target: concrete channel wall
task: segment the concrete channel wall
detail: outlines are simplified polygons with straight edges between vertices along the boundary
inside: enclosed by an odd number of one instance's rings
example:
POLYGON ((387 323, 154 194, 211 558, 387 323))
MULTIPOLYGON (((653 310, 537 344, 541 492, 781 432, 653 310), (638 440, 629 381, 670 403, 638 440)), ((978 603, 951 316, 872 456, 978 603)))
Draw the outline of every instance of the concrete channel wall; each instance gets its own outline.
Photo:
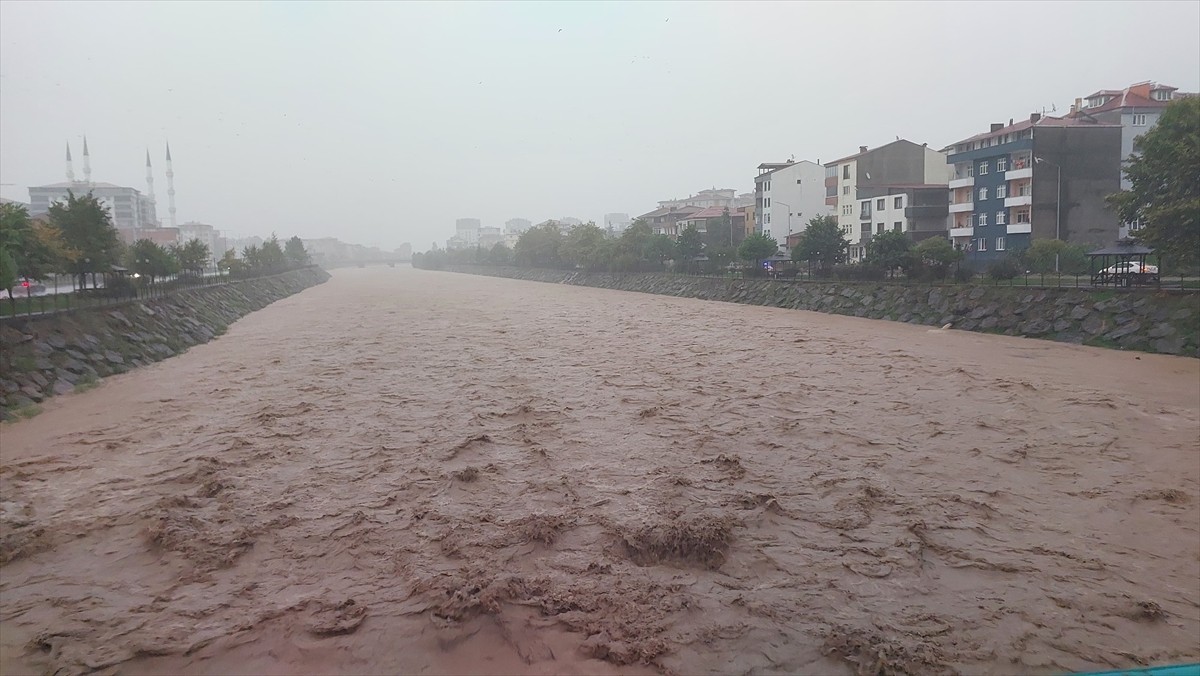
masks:
POLYGON ((976 285, 907 285, 866 282, 804 282, 687 276, 662 273, 615 274, 486 266, 455 266, 449 271, 536 281, 815 311, 936 326, 952 324, 954 329, 1003 334, 1114 348, 1200 357, 1200 293, 1141 289, 1124 290, 1070 289, 976 285))
POLYGON ((49 397, 69 392, 107 376, 170 357, 223 333, 232 322, 271 303, 328 280, 330 274, 314 266, 272 276, 182 291, 165 297, 31 317, 9 319, 0 325, 0 419, 5 419, 49 397))

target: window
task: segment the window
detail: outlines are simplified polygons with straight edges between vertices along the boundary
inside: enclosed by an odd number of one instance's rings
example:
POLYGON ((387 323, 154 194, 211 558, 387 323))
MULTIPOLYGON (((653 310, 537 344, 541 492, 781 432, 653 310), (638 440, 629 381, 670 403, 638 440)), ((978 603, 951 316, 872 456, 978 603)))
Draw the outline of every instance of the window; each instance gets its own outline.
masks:
POLYGON ((986 213, 982 213, 978 215, 978 226, 984 226, 988 225, 988 219, 986 213))
POLYGON ((885 224, 883 223, 877 223, 876 226, 876 233, 883 233, 885 228, 885 224))
POLYGON ((984 162, 980 163, 977 171, 977 175, 984 175, 988 174, 988 162, 984 162))
POLYGON ((1152 91, 1152 98, 1157 101, 1166 101, 1171 100, 1171 91, 1164 89, 1160 89, 1152 91))
POLYGON ((842 215, 847 216, 852 215, 852 205, 844 205, 842 208, 842 215))
POLYGON ((1146 114, 1133 114, 1133 126, 1146 126, 1147 122, 1147 118, 1146 114))
POLYGON ((981 252, 987 252, 987 238, 980 238, 976 241, 978 242, 977 250, 981 252))
POLYGON ((903 227, 903 223, 901 222, 895 222, 893 225, 893 230, 897 232, 902 232, 904 228, 903 227))
POLYGON ((998 211, 996 214, 996 225, 1006 225, 1006 212, 1002 211, 998 211))
POLYGON ((882 211, 885 209, 885 205, 886 199, 881 198, 876 201, 876 208, 878 211, 882 211))
POLYGON ((983 187, 978 189, 978 200, 982 201, 988 199, 988 189, 985 187, 983 187))
POLYGON ((1006 197, 1007 188, 1006 185, 997 186, 995 196, 998 200, 1006 197))
POLYGON ((903 198, 904 197, 900 196, 895 197, 893 202, 894 206, 894 209, 901 209, 903 204, 903 198))
POLYGON ((1016 217, 1016 223, 1030 223, 1030 210, 1022 210, 1017 212, 1016 217))
POLYGON ((870 218, 871 214, 871 205, 870 201, 865 201, 861 203, 860 217, 865 218, 870 218))
POLYGON ((850 179, 850 165, 843 165, 843 179, 846 180, 850 179))
POLYGON ((995 251, 1005 251, 1005 237, 996 237, 996 242, 995 251))
POLYGON ((765 199, 765 207, 770 208, 771 204, 771 197, 770 199, 769 197, 765 199))
POLYGON ((1007 158, 999 158, 997 161, 997 172, 1003 172, 1007 170, 1007 158))
POLYGON ((868 223, 862 223, 860 229, 860 235, 870 235, 871 231, 871 225, 868 221, 868 223))
POLYGON ((843 189, 842 194, 847 196, 850 192, 850 186, 843 186, 843 189))
POLYGON ((1136 219, 1131 221, 1126 224, 1130 231, 1136 231, 1141 229, 1142 225, 1140 222, 1140 219, 1136 219))

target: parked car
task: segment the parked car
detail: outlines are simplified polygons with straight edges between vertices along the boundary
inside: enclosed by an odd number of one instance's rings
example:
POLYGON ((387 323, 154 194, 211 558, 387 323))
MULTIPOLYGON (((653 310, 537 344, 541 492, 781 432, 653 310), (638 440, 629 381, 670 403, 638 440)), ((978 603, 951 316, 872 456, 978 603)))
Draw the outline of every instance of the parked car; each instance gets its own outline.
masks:
POLYGON ((1101 272, 1108 275, 1137 275, 1156 276, 1160 273, 1157 266, 1136 262, 1123 262, 1105 269, 1101 272))

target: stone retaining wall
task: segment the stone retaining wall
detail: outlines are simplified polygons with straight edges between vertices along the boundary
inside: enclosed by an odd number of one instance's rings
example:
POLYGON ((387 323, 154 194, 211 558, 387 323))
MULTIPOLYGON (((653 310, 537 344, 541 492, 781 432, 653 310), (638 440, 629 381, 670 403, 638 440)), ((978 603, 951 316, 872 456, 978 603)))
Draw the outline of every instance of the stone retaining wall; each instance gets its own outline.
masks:
POLYGON ((973 285, 902 285, 873 283, 752 280, 674 275, 661 273, 609 274, 507 267, 457 266, 452 271, 555 283, 568 284, 815 311, 936 326, 952 324, 953 328, 1123 349, 1200 357, 1200 293, 1155 291, 1147 289, 1117 290, 1070 289, 973 285))
POLYGON ((68 392, 107 376, 173 356, 221 334, 236 320, 271 303, 328 280, 329 273, 314 267, 262 278, 178 292, 166 297, 28 318, 9 319, 0 325, 0 420, 49 397, 68 392))

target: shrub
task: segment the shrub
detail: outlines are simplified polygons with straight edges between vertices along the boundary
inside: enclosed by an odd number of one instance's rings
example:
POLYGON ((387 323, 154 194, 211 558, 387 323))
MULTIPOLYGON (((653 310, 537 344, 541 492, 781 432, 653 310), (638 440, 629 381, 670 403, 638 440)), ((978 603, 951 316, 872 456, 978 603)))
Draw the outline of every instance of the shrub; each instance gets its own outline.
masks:
POLYGON ((1021 269, 1015 260, 1009 258, 1005 258, 993 262, 987 266, 987 274, 990 278, 998 280, 1011 280, 1021 274, 1021 269))

